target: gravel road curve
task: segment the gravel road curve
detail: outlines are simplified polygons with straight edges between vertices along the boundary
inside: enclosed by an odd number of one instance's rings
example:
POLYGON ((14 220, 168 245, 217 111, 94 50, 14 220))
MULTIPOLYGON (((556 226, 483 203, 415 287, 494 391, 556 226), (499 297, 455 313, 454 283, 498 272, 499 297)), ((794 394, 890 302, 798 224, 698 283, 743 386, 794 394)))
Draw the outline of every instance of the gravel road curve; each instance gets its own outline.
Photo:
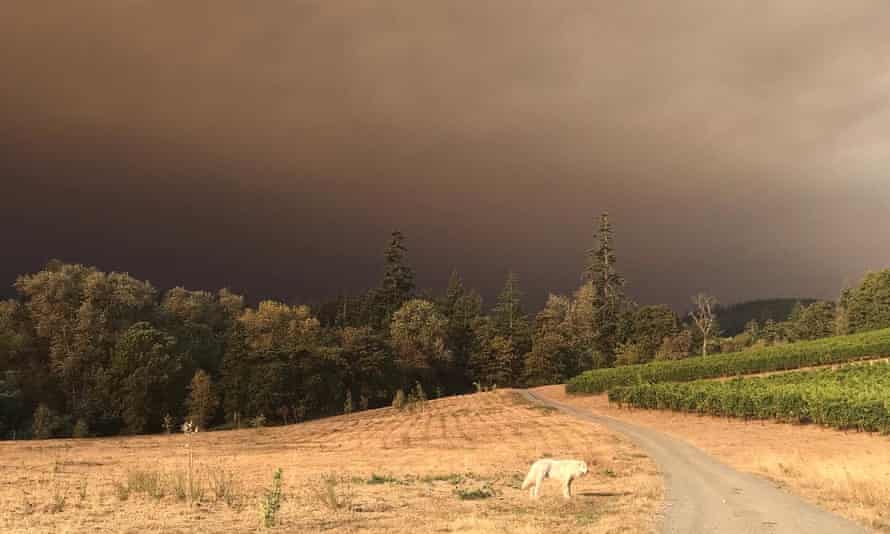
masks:
POLYGON ((657 464, 665 480, 665 505, 663 515, 659 519, 659 531, 668 534, 864 534, 868 531, 845 519, 836 516, 783 491, 767 480, 734 470, 687 443, 654 430, 625 422, 551 400, 536 392, 522 391, 523 395, 530 401, 549 406, 576 417, 603 425, 626 436, 651 456, 657 464))

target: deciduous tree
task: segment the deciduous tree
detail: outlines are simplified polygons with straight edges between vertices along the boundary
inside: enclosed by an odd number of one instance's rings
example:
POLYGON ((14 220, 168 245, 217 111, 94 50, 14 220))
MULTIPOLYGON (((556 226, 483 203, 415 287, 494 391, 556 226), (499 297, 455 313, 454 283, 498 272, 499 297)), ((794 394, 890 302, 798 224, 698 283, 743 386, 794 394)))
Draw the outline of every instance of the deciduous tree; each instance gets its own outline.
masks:
POLYGON ((717 298, 703 293, 699 293, 691 299, 695 307, 691 313, 691 318, 702 338, 702 355, 706 357, 708 349, 708 344, 712 337, 718 335, 718 329, 716 317, 716 307, 718 303, 717 298))

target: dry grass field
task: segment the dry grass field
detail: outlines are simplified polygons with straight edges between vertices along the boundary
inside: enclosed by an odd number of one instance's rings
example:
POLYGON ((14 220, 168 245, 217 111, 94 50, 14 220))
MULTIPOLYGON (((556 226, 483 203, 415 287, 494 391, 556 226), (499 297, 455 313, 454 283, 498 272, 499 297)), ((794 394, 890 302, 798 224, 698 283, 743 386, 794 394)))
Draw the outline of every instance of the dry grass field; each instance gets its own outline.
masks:
POLYGON ((788 490, 838 514, 881 532, 890 532, 890 437, 832 430, 811 425, 801 426, 770 422, 746 422, 738 420, 663 411, 618 408, 608 403, 605 395, 587 396, 566 396, 563 386, 549 386, 535 390, 542 395, 564 403, 586 408, 598 414, 617 418, 661 431, 689 442, 734 468, 767 477, 788 490))
POLYGON ((422 411, 377 410, 290 426, 206 433, 75 440, 0 442, 0 532, 254 532, 263 531, 312 532, 577 532, 620 533, 652 532, 662 496, 662 482, 651 460, 625 440, 602 428, 523 402, 515 392, 502 391, 429 401, 422 411), (532 460, 545 456, 585 459, 591 474, 575 482, 576 499, 563 501, 557 482, 546 480, 541 500, 532 502, 519 486, 532 460), (281 468, 281 502, 272 527, 264 526, 262 503, 277 468, 281 468), (187 502, 187 441, 193 453, 193 505, 187 502))

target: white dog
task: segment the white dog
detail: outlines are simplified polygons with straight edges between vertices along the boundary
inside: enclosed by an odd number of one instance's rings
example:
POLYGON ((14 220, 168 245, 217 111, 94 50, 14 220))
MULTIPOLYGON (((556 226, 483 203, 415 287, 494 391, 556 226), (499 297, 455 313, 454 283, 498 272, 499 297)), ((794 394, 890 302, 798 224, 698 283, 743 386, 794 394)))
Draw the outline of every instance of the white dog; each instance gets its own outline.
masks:
POLYGON ((561 481, 563 485, 563 496, 567 499, 571 498, 571 485, 574 479, 588 473, 588 468, 585 462, 573 460, 564 460, 542 459, 533 463, 521 487, 523 490, 534 484, 530 492, 531 498, 536 498, 539 496, 540 486, 545 478, 552 478, 561 481))

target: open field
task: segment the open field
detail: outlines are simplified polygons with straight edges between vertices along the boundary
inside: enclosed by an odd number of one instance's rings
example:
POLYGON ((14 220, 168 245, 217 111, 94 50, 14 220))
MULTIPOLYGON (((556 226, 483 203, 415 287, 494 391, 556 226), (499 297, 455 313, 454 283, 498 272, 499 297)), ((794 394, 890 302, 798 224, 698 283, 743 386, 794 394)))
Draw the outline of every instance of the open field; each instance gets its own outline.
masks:
POLYGON ((260 503, 277 467, 282 469, 282 501, 273 530, 296 532, 410 532, 427 531, 450 532, 652 532, 662 496, 662 483, 651 460, 627 441, 601 427, 523 402, 515 392, 503 391, 430 401, 423 411, 377 410, 296 425, 253 430, 100 439, 0 442, 0 532, 229 532, 264 531, 260 503), (576 498, 565 503, 555 482, 546 480, 540 501, 534 503, 519 487, 531 461, 546 455, 584 459, 592 472, 575 483, 576 498), (195 505, 187 504, 187 439, 191 442, 194 459, 195 505))
POLYGON ((667 361, 657 361, 639 365, 632 365, 588 371, 572 379, 567 386, 569 392, 582 393, 602 393, 616 386, 625 386, 639 383, 684 382, 710 378, 745 375, 885 357, 890 353, 890 328, 863 333, 781 345, 739 352, 667 361))
POLYGON ((887 434, 890 430, 890 363, 876 363, 844 366, 838 369, 806 370, 764 377, 734 379, 729 381, 712 381, 708 380, 680 383, 641 384, 611 388, 608 394, 609 400, 620 405, 625 404, 639 408, 666 409, 748 419, 772 419, 792 423, 815 423, 843 430, 852 429, 887 434))
POLYGON ((605 395, 567 395, 562 386, 549 386, 535 390, 546 397, 602 415, 615 418, 659 431, 688 442, 732 467, 771 479, 784 488, 826 509, 880 532, 890 532, 890 438, 874 434, 843 432, 811 425, 794 425, 762 421, 751 422, 678 412, 621 408, 609 403, 605 395))

